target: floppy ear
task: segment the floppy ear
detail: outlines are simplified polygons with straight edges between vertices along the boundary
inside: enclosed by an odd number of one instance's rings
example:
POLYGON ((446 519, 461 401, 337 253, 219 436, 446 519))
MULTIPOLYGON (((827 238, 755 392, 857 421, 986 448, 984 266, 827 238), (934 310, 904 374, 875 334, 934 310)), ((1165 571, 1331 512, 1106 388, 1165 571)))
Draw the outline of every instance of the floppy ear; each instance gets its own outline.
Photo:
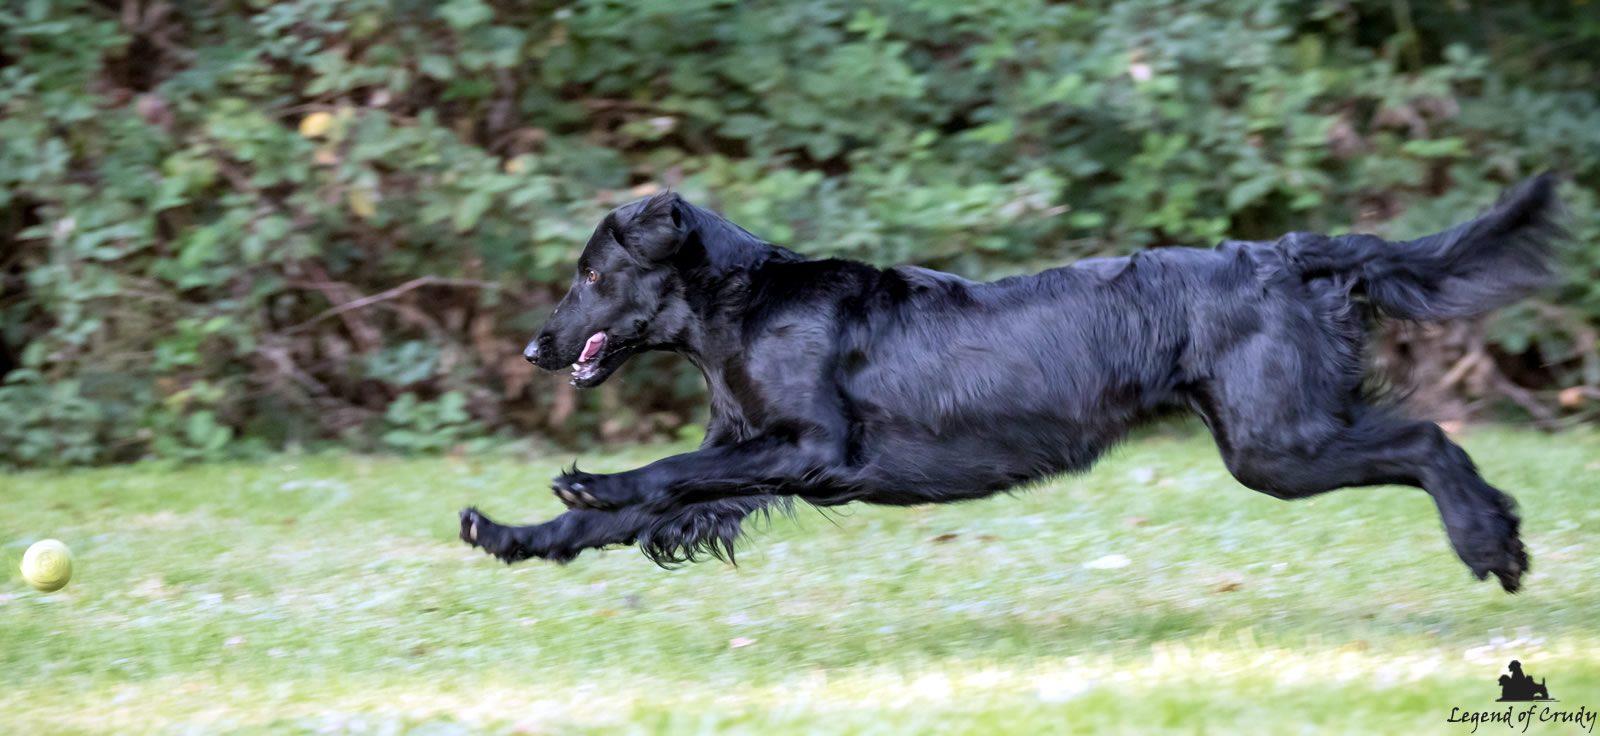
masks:
POLYGON ((621 228, 623 232, 622 245, 640 258, 650 261, 662 261, 675 254, 687 236, 687 204, 677 193, 665 192, 653 196, 642 205, 632 219, 621 228))

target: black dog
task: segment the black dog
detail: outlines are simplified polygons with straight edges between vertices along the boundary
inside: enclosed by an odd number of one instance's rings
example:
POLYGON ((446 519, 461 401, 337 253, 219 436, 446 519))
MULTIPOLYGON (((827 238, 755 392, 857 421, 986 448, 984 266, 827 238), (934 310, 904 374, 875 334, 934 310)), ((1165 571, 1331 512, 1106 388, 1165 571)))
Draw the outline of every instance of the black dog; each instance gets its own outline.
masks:
POLYGON ((543 525, 498 526, 474 508, 461 512, 461 537, 509 563, 533 557, 566 562, 588 548, 635 543, 658 565, 693 560, 702 553, 731 557, 743 518, 799 499, 815 505, 945 503, 979 498, 1066 472, 1084 470, 1135 424, 1175 409, 1196 411, 1210 428, 1231 473, 1244 485, 1279 498, 1296 499, 1346 487, 1396 483, 1420 487, 1433 496, 1454 549, 1480 580, 1492 572, 1513 593, 1528 567, 1512 499, 1481 479, 1467 454, 1432 423, 1406 420, 1379 405, 1365 383, 1363 353, 1371 316, 1432 320, 1475 315, 1511 302, 1547 282, 1559 204, 1551 178, 1530 179, 1478 220, 1421 240, 1393 243, 1368 235, 1289 234, 1273 242, 1226 241, 1214 250, 1165 248, 986 283, 916 267, 881 268, 846 260, 812 260, 759 239, 712 212, 667 193, 624 206, 607 215, 584 248, 571 289, 524 354, 546 371, 572 365, 575 386, 597 386, 637 351, 670 350, 684 355, 705 373, 712 414, 701 449, 610 476, 571 471, 555 479, 554 491, 572 510, 543 525))

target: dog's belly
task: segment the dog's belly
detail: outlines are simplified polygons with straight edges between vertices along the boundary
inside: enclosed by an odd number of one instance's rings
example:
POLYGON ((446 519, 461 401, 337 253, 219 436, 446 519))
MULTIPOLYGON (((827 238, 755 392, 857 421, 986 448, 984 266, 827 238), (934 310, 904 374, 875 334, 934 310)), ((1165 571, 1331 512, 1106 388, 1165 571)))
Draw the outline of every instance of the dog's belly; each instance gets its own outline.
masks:
POLYGON ((862 390, 850 393, 854 462, 863 474, 863 485, 879 490, 878 503, 920 503, 930 498, 974 498, 1066 472, 1086 469, 1104 448, 1122 436, 1140 414, 1143 402, 1123 393, 1089 367, 1080 366, 1081 373, 1065 378, 1074 369, 1069 365, 1045 366, 1031 360, 986 361, 978 368, 953 363, 887 366, 883 374, 862 377, 862 390))
POLYGON ((977 498, 1092 465, 1102 447, 1053 417, 1042 417, 964 424, 937 431, 900 422, 876 422, 865 425, 859 439, 856 477, 851 486, 870 490, 870 495, 858 499, 887 504, 909 504, 977 498))

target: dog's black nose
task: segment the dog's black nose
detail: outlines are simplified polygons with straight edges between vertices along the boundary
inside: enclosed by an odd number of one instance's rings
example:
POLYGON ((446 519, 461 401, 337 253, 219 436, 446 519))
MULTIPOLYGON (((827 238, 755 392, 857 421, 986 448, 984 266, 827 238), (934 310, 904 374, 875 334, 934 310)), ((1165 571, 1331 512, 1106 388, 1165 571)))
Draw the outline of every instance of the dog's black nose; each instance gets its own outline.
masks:
POLYGON ((525 347, 523 354, 526 360, 537 365, 541 351, 549 352, 553 337, 548 334, 542 334, 537 337, 525 347))

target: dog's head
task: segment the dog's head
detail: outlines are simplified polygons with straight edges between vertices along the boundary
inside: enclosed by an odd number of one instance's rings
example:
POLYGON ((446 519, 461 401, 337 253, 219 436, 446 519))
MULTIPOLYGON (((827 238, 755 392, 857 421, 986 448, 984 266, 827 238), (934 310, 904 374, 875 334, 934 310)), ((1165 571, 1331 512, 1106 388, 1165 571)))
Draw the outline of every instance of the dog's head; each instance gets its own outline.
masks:
POLYGON ((540 368, 553 371, 571 365, 573 385, 584 389, 601 384, 636 351, 673 344, 685 323, 688 307, 680 274, 672 262, 689 233, 690 206, 675 193, 665 193, 619 207, 606 215, 582 251, 568 292, 523 355, 540 368))

